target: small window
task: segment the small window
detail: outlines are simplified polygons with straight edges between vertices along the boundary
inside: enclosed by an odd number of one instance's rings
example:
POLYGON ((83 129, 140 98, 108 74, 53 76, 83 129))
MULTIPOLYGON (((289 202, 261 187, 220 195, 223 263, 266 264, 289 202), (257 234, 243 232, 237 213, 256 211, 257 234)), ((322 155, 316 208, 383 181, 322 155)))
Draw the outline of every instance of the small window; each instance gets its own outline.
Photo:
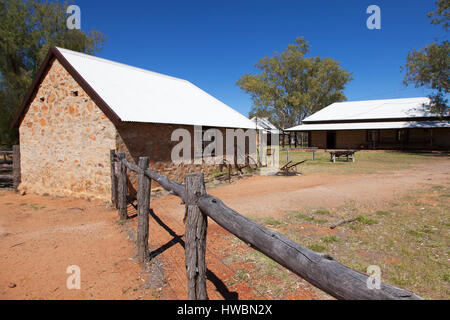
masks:
POLYGON ((41 102, 44 102, 45 100, 44 96, 43 98, 42 96, 40 99, 41 102))
POLYGON ((76 97, 77 95, 78 97, 78 91, 76 90, 72 91, 71 90, 71 95, 76 97))

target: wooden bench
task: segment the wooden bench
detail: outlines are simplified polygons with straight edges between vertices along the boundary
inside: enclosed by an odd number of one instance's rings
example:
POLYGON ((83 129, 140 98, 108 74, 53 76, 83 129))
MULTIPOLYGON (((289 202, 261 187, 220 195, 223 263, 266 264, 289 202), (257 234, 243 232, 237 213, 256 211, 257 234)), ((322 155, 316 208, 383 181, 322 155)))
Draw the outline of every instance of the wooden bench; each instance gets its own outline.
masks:
POLYGON ((326 152, 330 153, 330 161, 334 163, 336 162, 336 158, 346 157, 347 161, 352 160, 350 161, 355 162, 355 153, 359 150, 326 150, 326 152))

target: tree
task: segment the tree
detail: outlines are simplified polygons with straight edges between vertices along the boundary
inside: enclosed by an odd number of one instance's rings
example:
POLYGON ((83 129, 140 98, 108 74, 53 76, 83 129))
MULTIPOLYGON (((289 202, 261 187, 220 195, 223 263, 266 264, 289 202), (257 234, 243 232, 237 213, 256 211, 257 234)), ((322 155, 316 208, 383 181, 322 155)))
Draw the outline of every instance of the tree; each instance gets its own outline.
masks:
POLYGON ((0 116, 0 145, 9 146, 17 142, 17 132, 10 129, 11 122, 47 53, 51 46, 58 46, 73 50, 90 54, 96 54, 101 48, 104 41, 104 35, 97 31, 92 31, 87 34, 80 30, 69 30, 66 25, 68 3, 46 2, 35 0, 0 0, 0 116))
MULTIPOLYGON (((427 87, 436 91, 429 95, 431 102, 427 107, 434 113, 441 115, 445 115, 449 112, 448 105, 448 100, 446 96, 449 92, 449 79, 450 73, 449 69, 450 63, 450 43, 446 40, 440 43, 435 42, 419 50, 414 50, 409 53, 406 60, 406 64, 403 68, 406 72, 404 80, 405 85, 414 84, 416 88, 421 87, 427 87)), ((439 0, 436 2, 437 10, 428 14, 432 21, 431 23, 437 25, 443 23, 443 29, 447 31, 450 13, 450 0, 439 0)))
POLYGON ((253 102, 253 107, 250 113, 250 117, 256 116, 261 117, 268 117, 270 121, 281 128, 287 128, 297 125, 306 117, 332 103, 346 100, 343 90, 346 84, 352 80, 351 74, 340 67, 340 63, 330 58, 310 57, 304 57, 309 51, 309 43, 303 38, 297 38, 295 44, 289 45, 285 51, 272 57, 263 58, 254 66, 262 72, 254 75, 248 73, 240 77, 237 83, 243 90, 250 94, 253 102))
POLYGON ((431 23, 437 25, 443 23, 443 28, 446 32, 448 30, 450 18, 450 1, 448 0, 437 0, 436 3, 437 7, 436 11, 429 13, 428 12, 428 17, 432 18, 432 19, 431 23))

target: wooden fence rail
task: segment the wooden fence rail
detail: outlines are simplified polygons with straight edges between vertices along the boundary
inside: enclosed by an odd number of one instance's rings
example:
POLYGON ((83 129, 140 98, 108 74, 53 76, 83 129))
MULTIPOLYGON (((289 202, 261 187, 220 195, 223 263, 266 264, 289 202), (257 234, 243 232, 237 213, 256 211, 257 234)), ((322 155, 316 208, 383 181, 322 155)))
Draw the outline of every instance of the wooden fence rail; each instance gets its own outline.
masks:
MULTIPOLYGON (((142 250, 147 250, 148 228, 149 199, 146 195, 150 193, 149 183, 144 182, 144 177, 154 180, 171 193, 181 198, 186 206, 187 222, 186 226, 185 239, 186 268, 188 281, 188 298, 194 300, 201 300, 208 299, 206 288, 206 264, 205 260, 207 225, 207 216, 228 231, 252 247, 317 287, 338 299, 393 300, 417 300, 421 298, 412 293, 397 287, 381 282, 379 290, 367 284, 373 279, 367 275, 354 270, 341 264, 328 255, 317 253, 291 240, 279 233, 269 229, 241 215, 224 204, 221 200, 206 193, 203 174, 188 174, 185 178, 185 186, 170 180, 166 177, 148 169, 148 158, 140 158, 139 167, 131 163, 126 159, 124 153, 119 153, 116 158, 111 150, 111 159, 117 159, 119 170, 115 171, 115 164, 111 163, 112 171, 118 174, 118 191, 117 200, 121 219, 126 218, 126 168, 138 173, 139 183, 138 198, 138 246, 139 255, 144 261, 146 253, 142 250), (125 202, 125 213, 122 212, 123 208, 125 202)), ((116 187, 112 186, 113 194, 116 187)))

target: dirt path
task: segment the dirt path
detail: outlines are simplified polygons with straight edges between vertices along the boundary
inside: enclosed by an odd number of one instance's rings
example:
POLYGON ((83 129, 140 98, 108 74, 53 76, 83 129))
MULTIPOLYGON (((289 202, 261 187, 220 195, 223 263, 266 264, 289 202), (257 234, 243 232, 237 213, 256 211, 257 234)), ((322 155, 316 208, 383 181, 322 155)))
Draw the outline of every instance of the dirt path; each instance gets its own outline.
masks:
POLYGON ((350 201, 354 201, 368 205, 374 205, 385 202, 403 194, 412 189, 416 189, 425 184, 432 184, 436 185, 448 183, 450 177, 450 160, 431 160, 432 165, 424 164, 417 165, 410 169, 395 172, 359 175, 335 175, 323 173, 292 177, 253 177, 234 184, 207 191, 211 194, 219 197, 228 205, 242 214, 255 217, 268 216, 274 217, 282 215, 288 210, 294 210, 304 207, 337 207, 345 204, 350 201))
MULTIPOLYGON (((149 243, 161 272, 162 289, 143 286, 147 278, 132 260, 135 250, 132 242, 127 239, 135 228, 135 218, 123 226, 116 223, 118 214, 103 203, 61 198, 41 197, 33 195, 21 196, 9 191, 1 190, 0 198, 0 299, 183 299, 187 297, 184 263, 184 238, 179 236, 185 231, 181 220, 185 211, 178 198, 169 196, 152 199, 151 204, 156 219, 151 219, 149 243), (66 289, 67 269, 71 264, 81 267, 81 290, 70 290, 66 289)), ((387 174, 349 175, 316 174, 296 177, 255 177, 208 190, 212 194, 218 196, 227 204, 244 215, 255 216, 277 216, 304 206, 317 207, 340 206, 351 200, 362 202, 385 202, 411 189, 420 188, 421 184, 447 184, 450 178, 450 160, 433 160, 433 166, 422 164, 410 169, 387 174)), ((244 282, 231 286, 227 285, 236 273, 236 266, 225 263, 220 251, 228 243, 224 236, 230 235, 214 223, 210 223, 207 248, 208 292, 211 299, 271 299, 271 294, 256 291, 244 282)), ((305 282, 294 294, 284 297, 292 299, 323 299, 323 295, 305 282)), ((129 216, 136 212, 130 208, 129 216)))

